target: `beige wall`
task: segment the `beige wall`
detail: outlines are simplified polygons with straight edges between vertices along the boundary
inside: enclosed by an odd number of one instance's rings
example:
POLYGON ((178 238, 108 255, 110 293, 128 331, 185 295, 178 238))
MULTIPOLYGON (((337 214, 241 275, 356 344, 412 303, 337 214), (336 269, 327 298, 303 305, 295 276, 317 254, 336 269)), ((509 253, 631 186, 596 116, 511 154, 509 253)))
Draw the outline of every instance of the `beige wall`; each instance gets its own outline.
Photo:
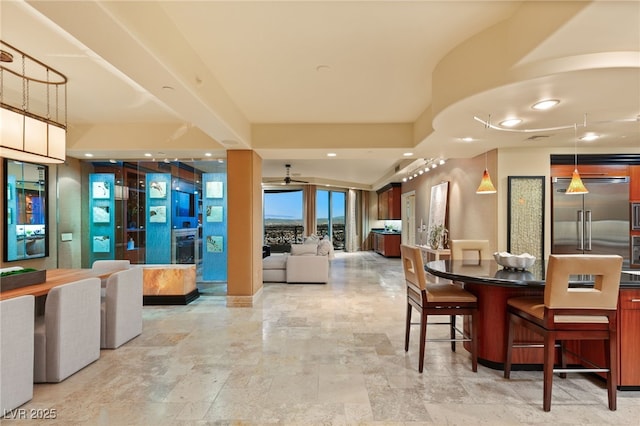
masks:
POLYGON ((88 253, 82 250, 84 240, 88 240, 88 231, 83 232, 83 229, 88 230, 88 221, 84 218, 83 209, 87 210, 82 201, 84 195, 84 200, 88 200, 88 186, 82 183, 87 181, 86 174, 82 170, 82 164, 78 159, 68 158, 65 163, 57 167, 58 193, 61 201, 58 205, 57 213, 51 213, 50 219, 55 220, 57 214, 58 231, 54 240, 58 248, 58 268, 79 268, 84 266, 89 267, 88 260, 83 258, 83 253, 88 253), (60 237, 61 233, 72 233, 72 241, 62 242, 60 237))
MULTIPOLYGON (((449 182, 448 205, 448 226, 450 239, 488 239, 492 250, 498 250, 497 227, 498 219, 497 215, 498 197, 501 192, 501 186, 496 183, 494 176, 497 176, 496 167, 497 152, 493 151, 487 154, 488 168, 499 194, 485 195, 477 195, 475 192, 480 182, 485 165, 485 155, 480 156, 470 159, 450 160, 445 164, 402 184, 402 192, 407 193, 415 190, 415 224, 428 223, 431 191, 431 187, 445 181, 449 182)), ((404 230, 402 232, 415 232, 415 242, 426 241, 426 234, 420 235, 416 229, 404 230)))

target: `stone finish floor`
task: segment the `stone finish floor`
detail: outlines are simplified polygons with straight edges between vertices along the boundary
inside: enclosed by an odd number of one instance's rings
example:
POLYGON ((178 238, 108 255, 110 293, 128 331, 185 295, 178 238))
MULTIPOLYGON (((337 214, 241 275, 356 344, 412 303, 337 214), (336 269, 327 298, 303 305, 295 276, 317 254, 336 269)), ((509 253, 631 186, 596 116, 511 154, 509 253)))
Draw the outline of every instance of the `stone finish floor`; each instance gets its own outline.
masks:
MULTIPOLYGON (((480 425, 554 424, 559 425, 638 425, 640 420, 640 392, 618 392, 618 411, 612 412, 607 409, 607 394, 602 382, 585 375, 570 375, 566 381, 555 377, 551 413, 542 411, 542 372, 513 372, 509 381, 502 378, 502 373, 479 365, 477 374, 471 371, 469 354, 463 348, 452 354, 448 343, 428 343, 424 374, 417 373, 418 356, 417 329, 413 330, 409 353, 404 353, 405 285, 399 259, 386 259, 372 252, 339 254, 332 262, 328 285, 265 284, 261 297, 253 308, 227 308, 224 296, 203 296, 187 306, 145 306, 143 334, 116 350, 103 350, 99 360, 59 384, 35 384, 33 400, 21 407, 29 413, 31 409, 56 409, 56 420, 29 421, 29 423, 82 425, 480 425)), ((447 335, 447 326, 430 326, 429 335, 447 335)), ((2 425, 25 424, 25 420, 2 420, 2 425)))

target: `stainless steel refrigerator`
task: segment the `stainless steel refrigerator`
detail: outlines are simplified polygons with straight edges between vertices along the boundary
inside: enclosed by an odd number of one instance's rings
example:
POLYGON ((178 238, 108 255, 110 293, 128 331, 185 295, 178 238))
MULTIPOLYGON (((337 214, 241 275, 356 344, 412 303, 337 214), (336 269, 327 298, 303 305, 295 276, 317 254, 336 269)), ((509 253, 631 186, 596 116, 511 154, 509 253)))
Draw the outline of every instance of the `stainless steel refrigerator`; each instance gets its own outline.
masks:
POLYGON ((570 178, 553 178, 552 215, 552 254, 618 254, 624 258, 624 266, 628 266, 630 254, 629 177, 611 177, 609 178, 583 178, 584 184, 590 193, 582 195, 565 194, 570 178))

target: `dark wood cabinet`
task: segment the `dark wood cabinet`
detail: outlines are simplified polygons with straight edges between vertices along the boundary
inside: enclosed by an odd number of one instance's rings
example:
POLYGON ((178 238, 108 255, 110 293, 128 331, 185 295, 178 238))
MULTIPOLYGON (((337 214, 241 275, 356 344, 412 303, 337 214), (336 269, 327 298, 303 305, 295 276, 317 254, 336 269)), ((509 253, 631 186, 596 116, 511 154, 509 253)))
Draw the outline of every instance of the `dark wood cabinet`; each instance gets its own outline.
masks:
POLYGON ((618 385, 622 387, 632 387, 640 389, 640 289, 625 289, 620 291, 618 327, 619 339, 619 374, 618 385))
MULTIPOLYGON (((640 353, 640 289, 621 289, 618 305, 618 386, 622 389, 640 389, 640 361, 638 357, 640 353)), ((598 365, 604 365, 604 343, 600 341, 582 342, 580 349, 581 357, 598 365)), ((599 373, 603 378, 605 373, 599 373)))
POLYGON ((630 183, 630 201, 635 202, 640 202, 640 165, 629 165, 630 183))
POLYGON ((400 257, 401 234, 389 234, 374 232, 373 235, 374 251, 386 257, 400 257))
POLYGON ((377 191, 378 193, 378 220, 401 220, 401 183, 391 183, 377 191))

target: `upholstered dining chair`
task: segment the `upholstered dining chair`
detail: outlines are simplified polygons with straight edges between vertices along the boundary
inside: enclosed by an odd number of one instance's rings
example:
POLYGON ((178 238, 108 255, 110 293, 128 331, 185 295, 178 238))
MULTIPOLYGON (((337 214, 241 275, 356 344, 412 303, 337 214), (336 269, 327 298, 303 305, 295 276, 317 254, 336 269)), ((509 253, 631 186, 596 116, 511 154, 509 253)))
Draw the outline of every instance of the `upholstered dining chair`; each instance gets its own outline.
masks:
POLYGON ((412 312, 414 308, 420 313, 419 373, 423 373, 426 341, 452 342, 452 350, 455 350, 455 341, 461 342, 466 341, 471 343, 472 371, 477 372, 477 331, 478 327, 477 316, 477 300, 475 296, 462 288, 449 282, 432 282, 427 279, 427 275, 424 269, 422 254, 418 247, 401 245, 401 256, 407 289, 407 306, 405 344, 405 351, 408 352, 409 344, 412 312), (428 317, 436 315, 457 315, 467 315, 472 318, 471 331, 470 335, 461 330, 455 328, 455 323, 437 323, 440 324, 448 324, 452 330, 452 339, 427 339, 427 331, 428 317))
POLYGON ((0 418, 33 398, 33 389, 34 319, 35 298, 31 294, 0 301, 0 418))
POLYGON ((46 299, 44 315, 36 317, 34 335, 34 375, 33 379, 35 383, 54 383, 59 382, 100 358, 100 310, 101 280, 97 278, 88 278, 54 287, 49 292, 46 299))
MULTIPOLYGON (((616 410, 617 364, 617 305, 622 264, 622 257, 615 255, 551 255, 548 262, 544 296, 513 297, 506 302, 509 319, 505 353, 504 376, 507 380, 510 376, 516 326, 520 325, 542 336, 544 348, 543 375, 543 411, 550 411, 551 403, 553 374, 558 372, 563 379, 568 372, 606 372, 609 410, 616 410), (604 366, 593 366, 599 368, 567 368, 564 342, 570 340, 605 340, 604 366), (570 275, 588 275, 593 277, 594 283, 593 287, 569 287, 570 275), (557 342, 559 345, 559 363, 561 368, 554 368, 557 342)), ((517 342, 517 347, 539 347, 540 345, 517 342)))
POLYGON ((97 260, 93 262, 92 266, 92 270, 96 271, 100 273, 105 273, 117 270, 128 269, 130 268, 130 260, 111 260, 107 259, 105 260, 97 260))
POLYGON ((130 268, 113 273, 107 278, 105 287, 102 291, 101 302, 101 340, 100 347, 106 349, 115 349, 142 333, 143 323, 143 268, 130 268))

